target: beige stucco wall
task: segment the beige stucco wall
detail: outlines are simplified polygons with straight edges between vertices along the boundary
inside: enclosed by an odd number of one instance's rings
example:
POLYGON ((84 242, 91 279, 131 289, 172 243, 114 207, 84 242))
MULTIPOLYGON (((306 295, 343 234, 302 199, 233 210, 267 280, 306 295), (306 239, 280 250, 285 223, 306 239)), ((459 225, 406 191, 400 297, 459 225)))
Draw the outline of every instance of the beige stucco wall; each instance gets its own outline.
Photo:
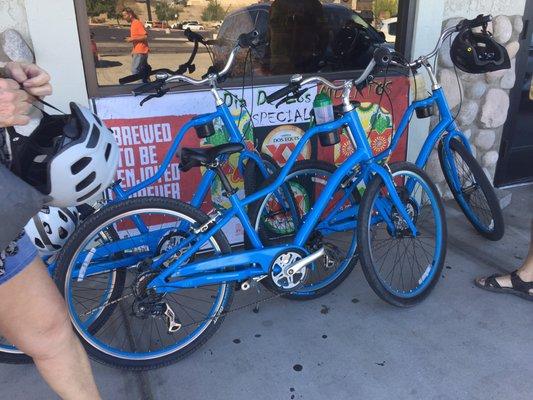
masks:
POLYGON ((473 18, 479 14, 506 15, 523 15, 524 10, 525 8, 526 0, 444 0, 444 12, 442 18, 443 21, 454 17, 473 18))

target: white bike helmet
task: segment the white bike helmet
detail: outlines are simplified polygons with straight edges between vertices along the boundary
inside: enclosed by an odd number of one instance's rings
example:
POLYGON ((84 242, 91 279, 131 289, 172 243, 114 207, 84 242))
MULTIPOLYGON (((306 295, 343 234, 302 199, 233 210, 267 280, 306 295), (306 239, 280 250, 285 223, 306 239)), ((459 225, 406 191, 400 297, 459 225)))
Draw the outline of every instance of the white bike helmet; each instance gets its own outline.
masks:
POLYGON ((14 161, 16 162, 14 172, 27 182, 51 198, 47 205, 62 207, 76 206, 80 204, 93 202, 113 181, 118 163, 119 150, 113 134, 102 122, 99 118, 88 109, 70 102, 71 116, 47 115, 42 119, 40 124, 29 138, 21 138, 14 161))
POLYGON ((27 223, 24 229, 26 233, 41 255, 50 255, 60 250, 64 245, 69 237, 75 231, 79 219, 77 210, 73 207, 69 208, 45 207, 27 223))

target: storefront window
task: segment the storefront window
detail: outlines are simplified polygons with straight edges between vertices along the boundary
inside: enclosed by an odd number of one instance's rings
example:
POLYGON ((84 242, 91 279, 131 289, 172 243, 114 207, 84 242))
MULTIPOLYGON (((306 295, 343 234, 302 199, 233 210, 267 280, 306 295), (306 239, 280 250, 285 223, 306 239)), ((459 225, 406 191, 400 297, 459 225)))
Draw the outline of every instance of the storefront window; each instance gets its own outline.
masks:
POLYGON ((397 39, 398 11, 398 0, 191 0, 185 1, 159 0, 128 2, 138 21, 135 29, 147 31, 145 45, 138 46, 127 39, 132 36, 132 21, 122 15, 123 2, 116 0, 84 0, 85 17, 78 20, 88 21, 87 40, 82 40, 93 60, 97 86, 117 85, 120 77, 131 74, 139 57, 133 55, 139 47, 149 48, 148 63, 152 68, 166 68, 175 69, 189 58, 193 46, 184 36, 184 28, 188 27, 204 36, 211 44, 211 52, 201 47, 195 61, 196 70, 189 75, 200 78, 213 63, 217 66, 223 65, 240 34, 256 29, 263 40, 261 45, 250 53, 242 51, 230 75, 241 78, 244 71, 250 72, 252 67, 255 76, 273 76, 297 73, 326 73, 360 69, 366 67, 376 44, 383 44, 393 47, 397 39))

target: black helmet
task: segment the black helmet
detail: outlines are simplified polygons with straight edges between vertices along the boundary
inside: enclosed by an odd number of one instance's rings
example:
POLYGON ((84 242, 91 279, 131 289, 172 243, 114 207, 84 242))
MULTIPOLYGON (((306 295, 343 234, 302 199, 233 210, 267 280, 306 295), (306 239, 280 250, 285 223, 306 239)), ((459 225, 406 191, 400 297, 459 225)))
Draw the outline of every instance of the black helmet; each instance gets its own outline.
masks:
POLYGON ((459 32, 453 42, 450 51, 450 55, 454 65, 465 72, 477 74, 511 68, 509 56, 505 48, 493 39, 492 35, 484 29, 477 34, 470 29, 466 29, 459 32))

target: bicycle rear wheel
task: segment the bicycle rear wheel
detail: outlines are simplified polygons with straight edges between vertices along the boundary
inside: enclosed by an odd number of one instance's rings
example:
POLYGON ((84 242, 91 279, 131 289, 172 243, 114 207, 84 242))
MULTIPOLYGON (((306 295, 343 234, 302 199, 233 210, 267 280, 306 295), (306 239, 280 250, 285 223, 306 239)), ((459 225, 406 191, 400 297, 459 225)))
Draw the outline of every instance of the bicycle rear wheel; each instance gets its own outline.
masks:
POLYGON ((389 192, 380 177, 376 175, 367 188, 363 197, 359 214, 358 233, 361 262, 363 271, 370 286, 379 297, 390 304, 401 307, 412 306, 426 298, 438 282, 445 258, 447 232, 444 211, 437 189, 423 170, 410 163, 403 162, 390 165, 397 192, 418 231, 415 237, 393 204, 389 192))
POLYGON ((445 148, 441 140, 439 144, 439 160, 447 183, 450 188, 455 199, 471 224, 481 235, 490 240, 496 241, 501 239, 505 229, 502 211, 492 185, 474 157, 460 141, 454 138, 450 142, 449 149, 445 148), (455 188, 454 181, 458 182, 461 187, 455 188))
MULTIPOLYGON (((170 198, 147 197, 126 200, 106 207, 86 220, 74 234, 65 247, 57 263, 57 284, 65 297, 74 328, 84 344, 90 356, 101 362, 127 369, 138 370, 157 368, 177 361, 194 351, 212 336, 224 320, 223 312, 230 306, 233 292, 231 283, 182 289, 162 295, 149 297, 145 287, 159 272, 151 269, 148 261, 164 253, 192 234, 192 227, 198 227, 208 221, 208 216, 187 204, 170 198), (100 298, 109 276, 120 270, 127 275, 123 292, 103 304, 100 298), (164 318, 166 305, 171 308, 182 328, 170 334, 168 322, 164 318), (97 244, 93 238, 110 229, 116 229, 119 239, 109 243, 97 244), (87 321, 102 309, 110 311, 97 329, 90 329, 87 321), (139 220, 143 222, 144 228, 140 228, 139 220)), ((224 235, 219 231, 194 258, 210 257, 217 253, 227 253, 231 249, 224 235)))
MULTIPOLYGON (((250 208, 250 218, 263 243, 267 245, 273 245, 292 242, 299 225, 322 191, 328 180, 337 168, 333 165, 322 161, 306 160, 297 162, 278 191, 269 195, 253 204, 250 208), (286 203, 284 207, 279 204, 280 198, 286 203), (292 215, 293 211, 297 212, 296 216, 292 215)), ((358 262, 356 251, 357 245, 355 223, 350 225, 348 220, 346 228, 337 231, 329 230, 325 227, 316 229, 311 235, 306 246, 311 253, 322 247, 325 249, 325 255, 311 265, 305 284, 297 290, 284 294, 283 297, 296 300, 307 300, 322 296, 330 292, 345 280, 358 262)), ((359 203, 360 197, 358 190, 348 192, 340 188, 331 199, 330 206, 324 212, 320 221, 327 217, 335 204, 341 209, 346 209, 359 203)), ((269 280, 261 280, 269 290, 276 291, 269 280)), ((267 187, 279 174, 275 174, 262 185, 267 187)), ((353 223, 356 217, 351 218, 353 223)))

